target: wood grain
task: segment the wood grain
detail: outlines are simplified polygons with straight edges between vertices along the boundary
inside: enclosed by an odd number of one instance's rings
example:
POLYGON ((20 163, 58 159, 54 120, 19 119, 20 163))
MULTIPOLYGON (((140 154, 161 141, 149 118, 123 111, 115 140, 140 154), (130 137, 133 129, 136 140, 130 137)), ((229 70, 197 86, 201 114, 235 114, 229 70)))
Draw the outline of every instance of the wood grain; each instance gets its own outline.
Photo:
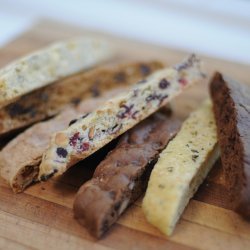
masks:
MULTIPOLYGON (((89 235, 85 228, 81 227, 73 218, 72 206, 76 191, 83 182, 90 178, 95 166, 89 162, 84 161, 71 169, 62 177, 32 186, 21 194, 15 195, 4 181, 0 178, 0 249, 114 249, 250 249, 250 224, 245 221, 231 210, 229 199, 227 195, 227 191, 223 185, 220 162, 216 163, 210 174, 186 209, 173 235, 168 238, 160 233, 157 229, 147 223, 141 209, 141 198, 129 208, 114 226, 102 239, 97 241, 89 235)), ((98 36, 104 36, 112 41, 119 51, 118 57, 110 63, 132 60, 141 60, 160 59, 170 64, 177 62, 187 55, 188 53, 127 40, 96 32, 85 30, 46 20, 43 20, 35 25, 32 29, 23 34, 4 48, 0 49, 0 67, 5 65, 10 61, 31 51, 39 48, 53 41, 78 35, 94 34, 98 36)), ((206 82, 191 89, 174 101, 173 108, 178 116, 183 119, 208 96, 207 83, 212 73, 216 70, 221 71, 240 81, 250 84, 249 65, 242 65, 211 58, 201 56, 208 76, 206 82)))

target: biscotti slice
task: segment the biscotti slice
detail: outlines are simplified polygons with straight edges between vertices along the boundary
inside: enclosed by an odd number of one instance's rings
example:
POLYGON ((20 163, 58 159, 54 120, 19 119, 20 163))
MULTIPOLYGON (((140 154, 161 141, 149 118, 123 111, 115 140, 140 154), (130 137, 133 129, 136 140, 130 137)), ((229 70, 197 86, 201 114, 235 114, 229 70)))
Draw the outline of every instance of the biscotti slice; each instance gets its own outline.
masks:
POLYGON ((217 127, 218 138, 221 151, 221 157, 225 181, 229 192, 233 208, 246 218, 250 220, 250 86, 248 85, 241 84, 219 73, 216 73, 210 83, 210 91, 213 102, 213 107, 215 115, 217 127))
POLYGON ((150 62, 131 62, 115 66, 97 68, 86 72, 82 72, 64 79, 58 81, 54 83, 34 91, 23 96, 14 102, 0 109, 0 136, 13 131, 27 126, 35 122, 40 121, 49 117, 56 115, 68 105, 75 105, 85 98, 101 96, 105 91, 115 87, 119 87, 131 84, 139 80, 144 78, 151 73, 158 69, 163 68, 163 63, 156 61, 152 61, 150 62))
POLYGON ((41 162, 42 156, 48 145, 50 140, 51 134, 68 127, 69 123, 72 123, 76 117, 80 117, 84 114, 92 111, 112 96, 117 94, 122 91, 126 90, 123 88, 118 88, 107 92, 101 97, 88 99, 80 103, 77 108, 69 107, 61 114, 49 120, 35 124, 24 132, 20 134, 6 145, 0 153, 0 172, 2 177, 9 183, 15 193, 21 192, 29 185, 37 180, 40 162, 41 162))
POLYGON ((57 80, 93 66, 103 61, 111 58, 114 54, 113 47, 105 40, 92 37, 85 37, 83 38, 77 38, 55 43, 41 50, 35 52, 17 60, 0 70, 0 108, 12 102, 22 95, 51 83, 57 80))
POLYGON ((212 106, 209 100, 200 108, 192 113, 183 124, 179 132, 174 139, 170 142, 165 150, 160 154, 159 159, 152 172, 150 178, 142 206, 146 217, 148 221, 166 235, 170 235, 174 229, 177 222, 189 201, 205 178, 211 168, 219 156, 219 152, 217 140, 216 127, 213 115, 212 106))
POLYGON ((74 203, 74 214, 76 219, 89 230, 91 234, 98 238, 102 236, 119 217, 129 205, 142 195, 147 185, 147 181, 152 168, 159 154, 165 147, 169 141, 177 132, 180 126, 180 122, 175 118, 165 114, 158 112, 137 125, 122 136, 114 150, 110 152, 102 162, 98 166, 95 171, 93 178, 84 184, 77 193, 74 203))
POLYGON ((111 99, 102 106, 87 116, 79 120, 67 129, 59 132, 53 135, 49 147, 43 156, 42 162, 40 166, 39 179, 45 180, 55 174, 59 175, 65 172, 68 168, 96 151, 135 125, 166 104, 171 100, 182 92, 186 88, 200 81, 204 77, 200 70, 200 61, 193 55, 180 64, 169 68, 159 70, 146 79, 141 81, 128 91, 111 99))

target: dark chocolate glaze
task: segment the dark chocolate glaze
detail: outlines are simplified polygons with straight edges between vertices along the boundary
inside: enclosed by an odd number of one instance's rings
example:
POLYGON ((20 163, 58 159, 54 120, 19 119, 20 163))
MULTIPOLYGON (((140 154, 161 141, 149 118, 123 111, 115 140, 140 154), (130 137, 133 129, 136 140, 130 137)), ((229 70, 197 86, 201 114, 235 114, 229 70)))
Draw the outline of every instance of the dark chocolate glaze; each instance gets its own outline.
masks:
POLYGON ((250 86, 239 83, 219 73, 215 73, 210 85, 210 91, 213 102, 214 111, 216 120, 220 149, 221 147, 221 156, 226 185, 230 192, 231 200, 236 211, 246 218, 250 220, 250 86))
POLYGON ((93 178, 84 184, 79 190, 74 203, 74 210, 75 218, 83 225, 87 227, 91 234, 98 238, 102 236, 119 217, 129 205, 142 195, 146 188, 149 176, 153 166, 157 159, 159 154, 166 146, 171 138, 175 136, 180 126, 180 122, 175 118, 159 112, 146 119, 130 130, 123 135, 115 149, 111 151, 99 165, 95 171, 93 178))

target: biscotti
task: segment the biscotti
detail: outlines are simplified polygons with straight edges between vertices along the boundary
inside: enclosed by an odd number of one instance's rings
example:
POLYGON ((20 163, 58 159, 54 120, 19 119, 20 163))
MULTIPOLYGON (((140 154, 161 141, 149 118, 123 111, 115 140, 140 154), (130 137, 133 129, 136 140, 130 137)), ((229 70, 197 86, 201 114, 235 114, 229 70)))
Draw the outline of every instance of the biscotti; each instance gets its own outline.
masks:
POLYGON ((51 135, 59 130, 66 128, 69 124, 71 120, 80 117, 84 114, 92 111, 107 100, 109 98, 126 89, 123 88, 116 88, 118 89, 111 90, 105 93, 102 97, 92 98, 83 101, 76 107, 69 107, 61 114, 47 121, 38 123, 32 126, 24 132, 20 134, 6 145, 0 153, 0 172, 2 177, 9 183, 15 193, 21 192, 29 185, 37 180, 39 170, 39 166, 42 156, 48 145, 51 135))
POLYGON ((179 132, 173 140, 168 145, 166 149, 162 151, 156 164, 151 174, 142 207, 148 221, 156 227, 163 233, 167 235, 171 234, 178 220, 189 201, 205 178, 219 156, 219 150, 217 141, 216 126, 210 101, 203 104, 198 110, 193 112, 183 124, 179 132))
POLYGON ((171 100, 182 92, 186 88, 200 81, 203 77, 200 67, 200 61, 193 55, 180 64, 172 67, 156 71, 146 79, 139 82, 132 88, 128 91, 111 99, 98 109, 84 117, 78 120, 67 129, 54 134, 51 139, 50 144, 44 155, 40 166, 39 179, 45 180, 55 174, 59 175, 65 172, 68 168, 96 151, 135 125, 166 104, 171 100))
POLYGON ((213 107, 216 120, 219 144, 221 149, 221 157, 226 186, 229 190, 230 197, 232 202, 232 206, 238 212, 246 218, 250 220, 250 86, 239 83, 219 73, 216 73, 210 83, 210 91, 213 102, 213 107))
POLYGON ((105 40, 92 37, 86 37, 82 38, 77 38, 55 43, 45 48, 28 55, 8 65, 0 71, 0 108, 14 101, 20 96, 51 83, 62 78, 73 74, 91 67, 110 58, 114 55, 114 51, 111 45, 105 40))
POLYGON ((138 62, 122 64, 121 65, 94 69, 86 72, 82 72, 64 79, 58 81, 54 83, 34 91, 23 96, 14 102, 0 109, 0 136, 13 131, 27 126, 38 121, 40 121, 57 114, 67 106, 70 105, 76 105, 85 98, 101 96, 105 91, 115 87, 119 87, 131 84, 145 77, 156 70, 162 68, 163 64, 157 61, 153 61, 151 62, 138 62))
POLYGON ((137 125, 122 136, 114 150, 110 152, 102 162, 98 166, 95 171, 93 178, 89 181, 83 184, 76 196, 74 203, 74 214, 76 219, 89 230, 91 234, 98 238, 102 236, 119 217, 129 205, 142 195, 147 185, 147 181, 152 168, 161 150, 165 148, 170 139, 176 134, 180 126, 180 122, 175 118, 165 114, 158 112, 137 125))

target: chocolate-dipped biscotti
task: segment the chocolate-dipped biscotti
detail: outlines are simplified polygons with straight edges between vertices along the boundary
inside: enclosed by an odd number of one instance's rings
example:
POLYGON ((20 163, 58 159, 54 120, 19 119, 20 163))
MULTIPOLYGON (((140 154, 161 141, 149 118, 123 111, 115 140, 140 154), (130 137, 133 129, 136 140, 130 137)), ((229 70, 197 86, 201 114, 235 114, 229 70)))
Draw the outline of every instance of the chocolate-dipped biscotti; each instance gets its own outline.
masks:
POLYGON ((225 181, 230 191, 231 200, 237 212, 238 212, 246 218, 250 220, 250 86, 238 83, 228 77, 217 72, 211 81, 210 86, 210 91, 213 102, 213 107, 216 119, 218 137, 221 150, 221 156, 225 181))
POLYGON ((101 96, 106 91, 115 87, 120 87, 131 84, 139 80, 144 78, 154 71, 163 67, 163 63, 156 61, 152 61, 150 62, 134 62, 102 68, 97 68, 84 72, 82 72, 58 81, 24 95, 14 102, 0 108, 0 136, 42 120, 53 116, 57 114, 67 106, 72 105, 76 105, 85 98, 101 96))
POLYGON ((59 175, 65 172, 68 168, 96 151, 153 113, 168 103, 185 89, 190 86, 201 81, 204 78, 200 68, 200 61, 195 55, 191 55, 188 59, 177 65, 157 71, 145 79, 139 82, 128 91, 116 96, 108 101, 89 115, 79 119, 67 129, 58 132, 52 136, 49 146, 43 156, 42 162, 40 166, 39 179, 44 180, 53 175, 59 175))
POLYGON ((74 214, 76 219, 89 230, 91 234, 98 238, 102 236, 119 217, 131 203, 135 201, 145 190, 150 172, 161 150, 165 148, 170 139, 176 134, 180 126, 180 122, 175 118, 163 113, 158 112, 140 123, 136 126, 124 134, 120 139, 115 149, 110 152, 97 168, 92 179, 84 184, 79 190, 74 203, 74 214))

